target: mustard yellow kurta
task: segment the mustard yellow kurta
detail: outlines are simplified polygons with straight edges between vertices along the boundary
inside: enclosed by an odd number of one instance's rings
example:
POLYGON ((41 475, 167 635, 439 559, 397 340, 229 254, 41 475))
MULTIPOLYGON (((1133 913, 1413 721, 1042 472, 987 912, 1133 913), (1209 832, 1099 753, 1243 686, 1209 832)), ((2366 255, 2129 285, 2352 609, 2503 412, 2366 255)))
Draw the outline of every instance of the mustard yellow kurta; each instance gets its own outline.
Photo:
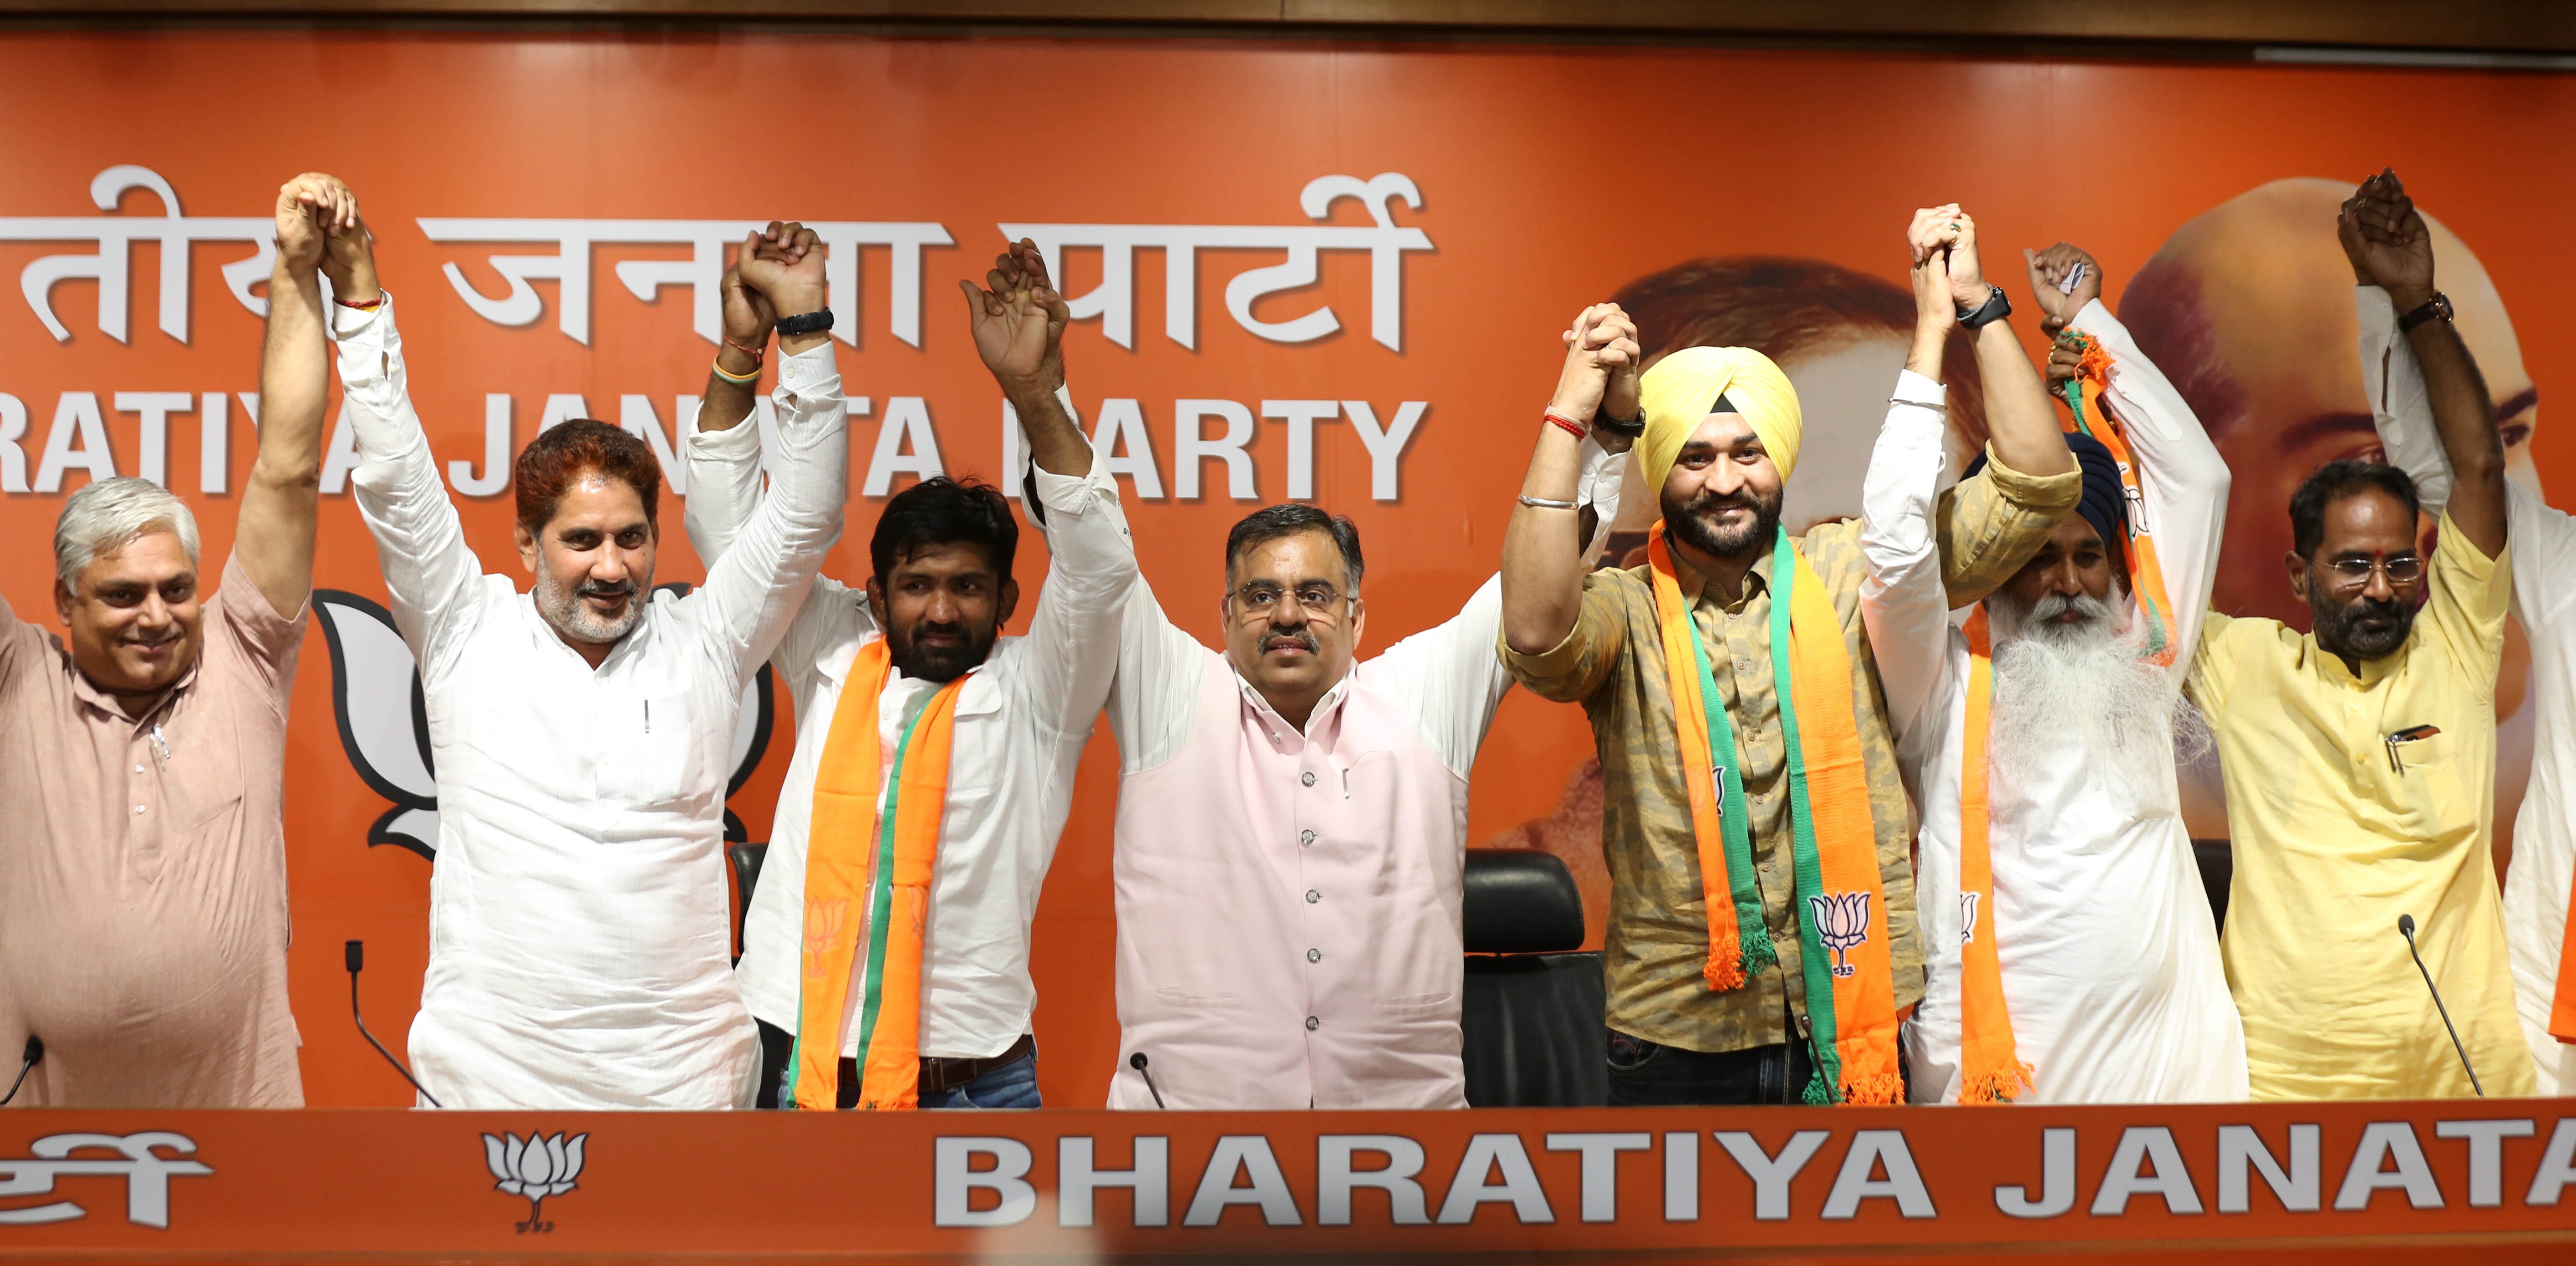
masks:
POLYGON ((2235 872, 2222 943, 2227 974, 2243 1019, 2253 1098, 2262 1099, 2464 1097, 2472 1090, 2397 926, 2400 914, 2412 914, 2420 949, 2489 1095, 2531 1094, 2534 1072, 2518 1030, 2491 849, 2495 740, 2493 701, 2510 590, 2509 552, 2487 560, 2445 518, 2429 572, 2430 598, 2398 652, 2362 664, 2358 676, 2308 636, 2273 620, 2208 617, 2189 690, 2216 730, 2228 798, 2235 872), (2393 768, 2389 735, 2429 724, 2439 735, 2397 745, 2393 768))

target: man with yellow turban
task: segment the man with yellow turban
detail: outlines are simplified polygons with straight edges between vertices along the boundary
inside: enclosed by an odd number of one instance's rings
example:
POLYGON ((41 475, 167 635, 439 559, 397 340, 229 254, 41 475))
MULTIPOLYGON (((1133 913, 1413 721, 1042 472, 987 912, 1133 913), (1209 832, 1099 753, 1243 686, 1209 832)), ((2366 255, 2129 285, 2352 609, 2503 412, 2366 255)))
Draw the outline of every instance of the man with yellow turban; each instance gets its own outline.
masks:
MULTIPOLYGON (((1611 1104, 1891 1103, 1903 1100, 1897 1024, 1924 990, 1909 854, 1913 822, 1858 600, 1867 571, 1857 523, 1828 523, 1797 539, 1778 524, 1784 486, 1796 468, 1802 421, 1796 393, 1775 363, 1751 349, 1696 347, 1669 352, 1640 376, 1634 328, 1614 304, 1581 313, 1503 548, 1504 660, 1516 679, 1542 697, 1585 704, 1605 774, 1604 847, 1613 881, 1605 948, 1611 1104), (1584 573, 1574 508, 1579 442, 1598 414, 1631 418, 1643 407, 1639 460, 1662 508, 1645 567, 1584 573)), ((1944 410, 1940 355, 1955 326, 1971 331, 1994 431, 1985 469, 1943 494, 1937 518, 1945 579, 1954 605, 1975 601, 2016 572, 2080 498, 2083 481, 2042 398, 2043 386, 2004 319, 2010 305, 1980 275, 1973 222, 1954 205, 1919 210, 1909 232, 1918 315, 1913 348, 1889 408, 1944 410), (2028 396, 2038 407, 1995 408, 2005 395, 2028 396)))

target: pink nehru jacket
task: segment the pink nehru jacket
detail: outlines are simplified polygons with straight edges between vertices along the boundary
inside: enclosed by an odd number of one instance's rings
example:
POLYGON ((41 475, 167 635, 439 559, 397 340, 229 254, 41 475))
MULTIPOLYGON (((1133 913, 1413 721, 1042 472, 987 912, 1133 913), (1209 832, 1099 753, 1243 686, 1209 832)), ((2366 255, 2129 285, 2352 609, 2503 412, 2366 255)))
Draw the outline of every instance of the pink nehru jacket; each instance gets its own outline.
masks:
MULTIPOLYGON (((1124 1036, 1109 1106, 1152 1109, 1155 1101, 1128 1061, 1140 1050, 1171 1109, 1446 1108, 1466 1107, 1460 1051, 1462 871, 1469 785, 1426 744, 1418 701, 1389 684, 1392 655, 1361 665, 1321 703, 1301 735, 1253 692, 1222 655, 1198 647, 1196 714, 1186 741, 1168 761, 1123 775, 1117 818, 1118 1010, 1124 1036)), ((1475 734, 1490 717, 1497 690, 1471 702, 1475 734)))

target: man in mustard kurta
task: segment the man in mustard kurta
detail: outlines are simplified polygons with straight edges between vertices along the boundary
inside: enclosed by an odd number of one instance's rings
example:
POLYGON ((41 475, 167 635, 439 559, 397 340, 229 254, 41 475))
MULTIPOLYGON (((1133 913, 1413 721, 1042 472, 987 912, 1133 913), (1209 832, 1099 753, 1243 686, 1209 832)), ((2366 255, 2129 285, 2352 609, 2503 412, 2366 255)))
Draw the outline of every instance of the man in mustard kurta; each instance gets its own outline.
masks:
POLYGON ((2252 1095, 2258 1099, 2464 1096, 2473 1090, 2398 924, 2405 916, 2487 1095, 2531 1094, 2534 1074, 2518 1030, 2491 849, 2496 687, 2510 587, 2501 450, 2485 385, 2434 285, 2430 234, 2391 175, 2372 178, 2344 207, 2339 228, 2359 277, 2386 289, 2425 377, 2439 434, 2458 479, 2428 561, 2420 550, 2415 486, 2401 471, 2356 461, 2334 461, 2314 472, 2291 499, 2294 549, 2286 561, 2291 588, 2311 606, 2313 631, 2304 636, 2271 619, 2208 617, 2189 689, 2215 729, 2226 781, 2235 868, 2222 952, 2245 1027, 2252 1095))

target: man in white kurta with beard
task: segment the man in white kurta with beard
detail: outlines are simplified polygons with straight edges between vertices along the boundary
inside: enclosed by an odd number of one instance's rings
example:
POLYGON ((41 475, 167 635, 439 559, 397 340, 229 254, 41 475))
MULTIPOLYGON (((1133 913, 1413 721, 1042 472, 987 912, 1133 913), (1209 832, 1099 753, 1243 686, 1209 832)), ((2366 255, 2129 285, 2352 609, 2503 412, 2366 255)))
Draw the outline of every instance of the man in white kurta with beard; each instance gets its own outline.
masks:
POLYGON ((2126 488, 2113 450, 2087 433, 2067 437, 2085 475, 2085 497, 2038 554, 1961 626, 1951 623, 1933 546, 1933 508, 1943 469, 1943 418, 1927 407, 1892 411, 1869 470, 1864 544, 1874 573, 1860 593, 1906 768, 1921 807, 1917 901, 1926 932, 1927 994, 1904 1030, 1915 1102, 2172 1102, 2242 1100, 2248 1092, 2244 1038, 2222 965, 2214 922, 2179 811, 2174 747, 2207 741, 2197 716, 2178 702, 2214 575, 2231 477, 2194 415, 2098 299, 2100 270, 2084 252, 2063 244, 2031 259, 2032 280, 2050 330, 2091 337, 2093 357, 2063 338, 2050 360, 2054 388, 2089 372, 2098 389, 2083 393, 2089 428, 2129 447, 2136 486, 2126 488))
POLYGON ((756 1071, 757 1035, 732 971, 721 818, 741 689, 785 632, 842 525, 847 459, 845 409, 824 307, 823 255, 810 230, 776 224, 744 245, 739 276, 779 314, 776 486, 697 589, 682 598, 653 591, 661 472, 644 440, 603 422, 576 419, 539 434, 514 464, 519 564, 535 574, 531 593, 509 575, 488 574, 468 545, 413 408, 390 295, 339 310, 340 369, 361 460, 352 487, 377 546, 398 626, 418 661, 439 793, 440 834, 431 888, 430 960, 409 1050, 426 1095, 445 1108, 722 1108, 748 1105, 756 1071))

